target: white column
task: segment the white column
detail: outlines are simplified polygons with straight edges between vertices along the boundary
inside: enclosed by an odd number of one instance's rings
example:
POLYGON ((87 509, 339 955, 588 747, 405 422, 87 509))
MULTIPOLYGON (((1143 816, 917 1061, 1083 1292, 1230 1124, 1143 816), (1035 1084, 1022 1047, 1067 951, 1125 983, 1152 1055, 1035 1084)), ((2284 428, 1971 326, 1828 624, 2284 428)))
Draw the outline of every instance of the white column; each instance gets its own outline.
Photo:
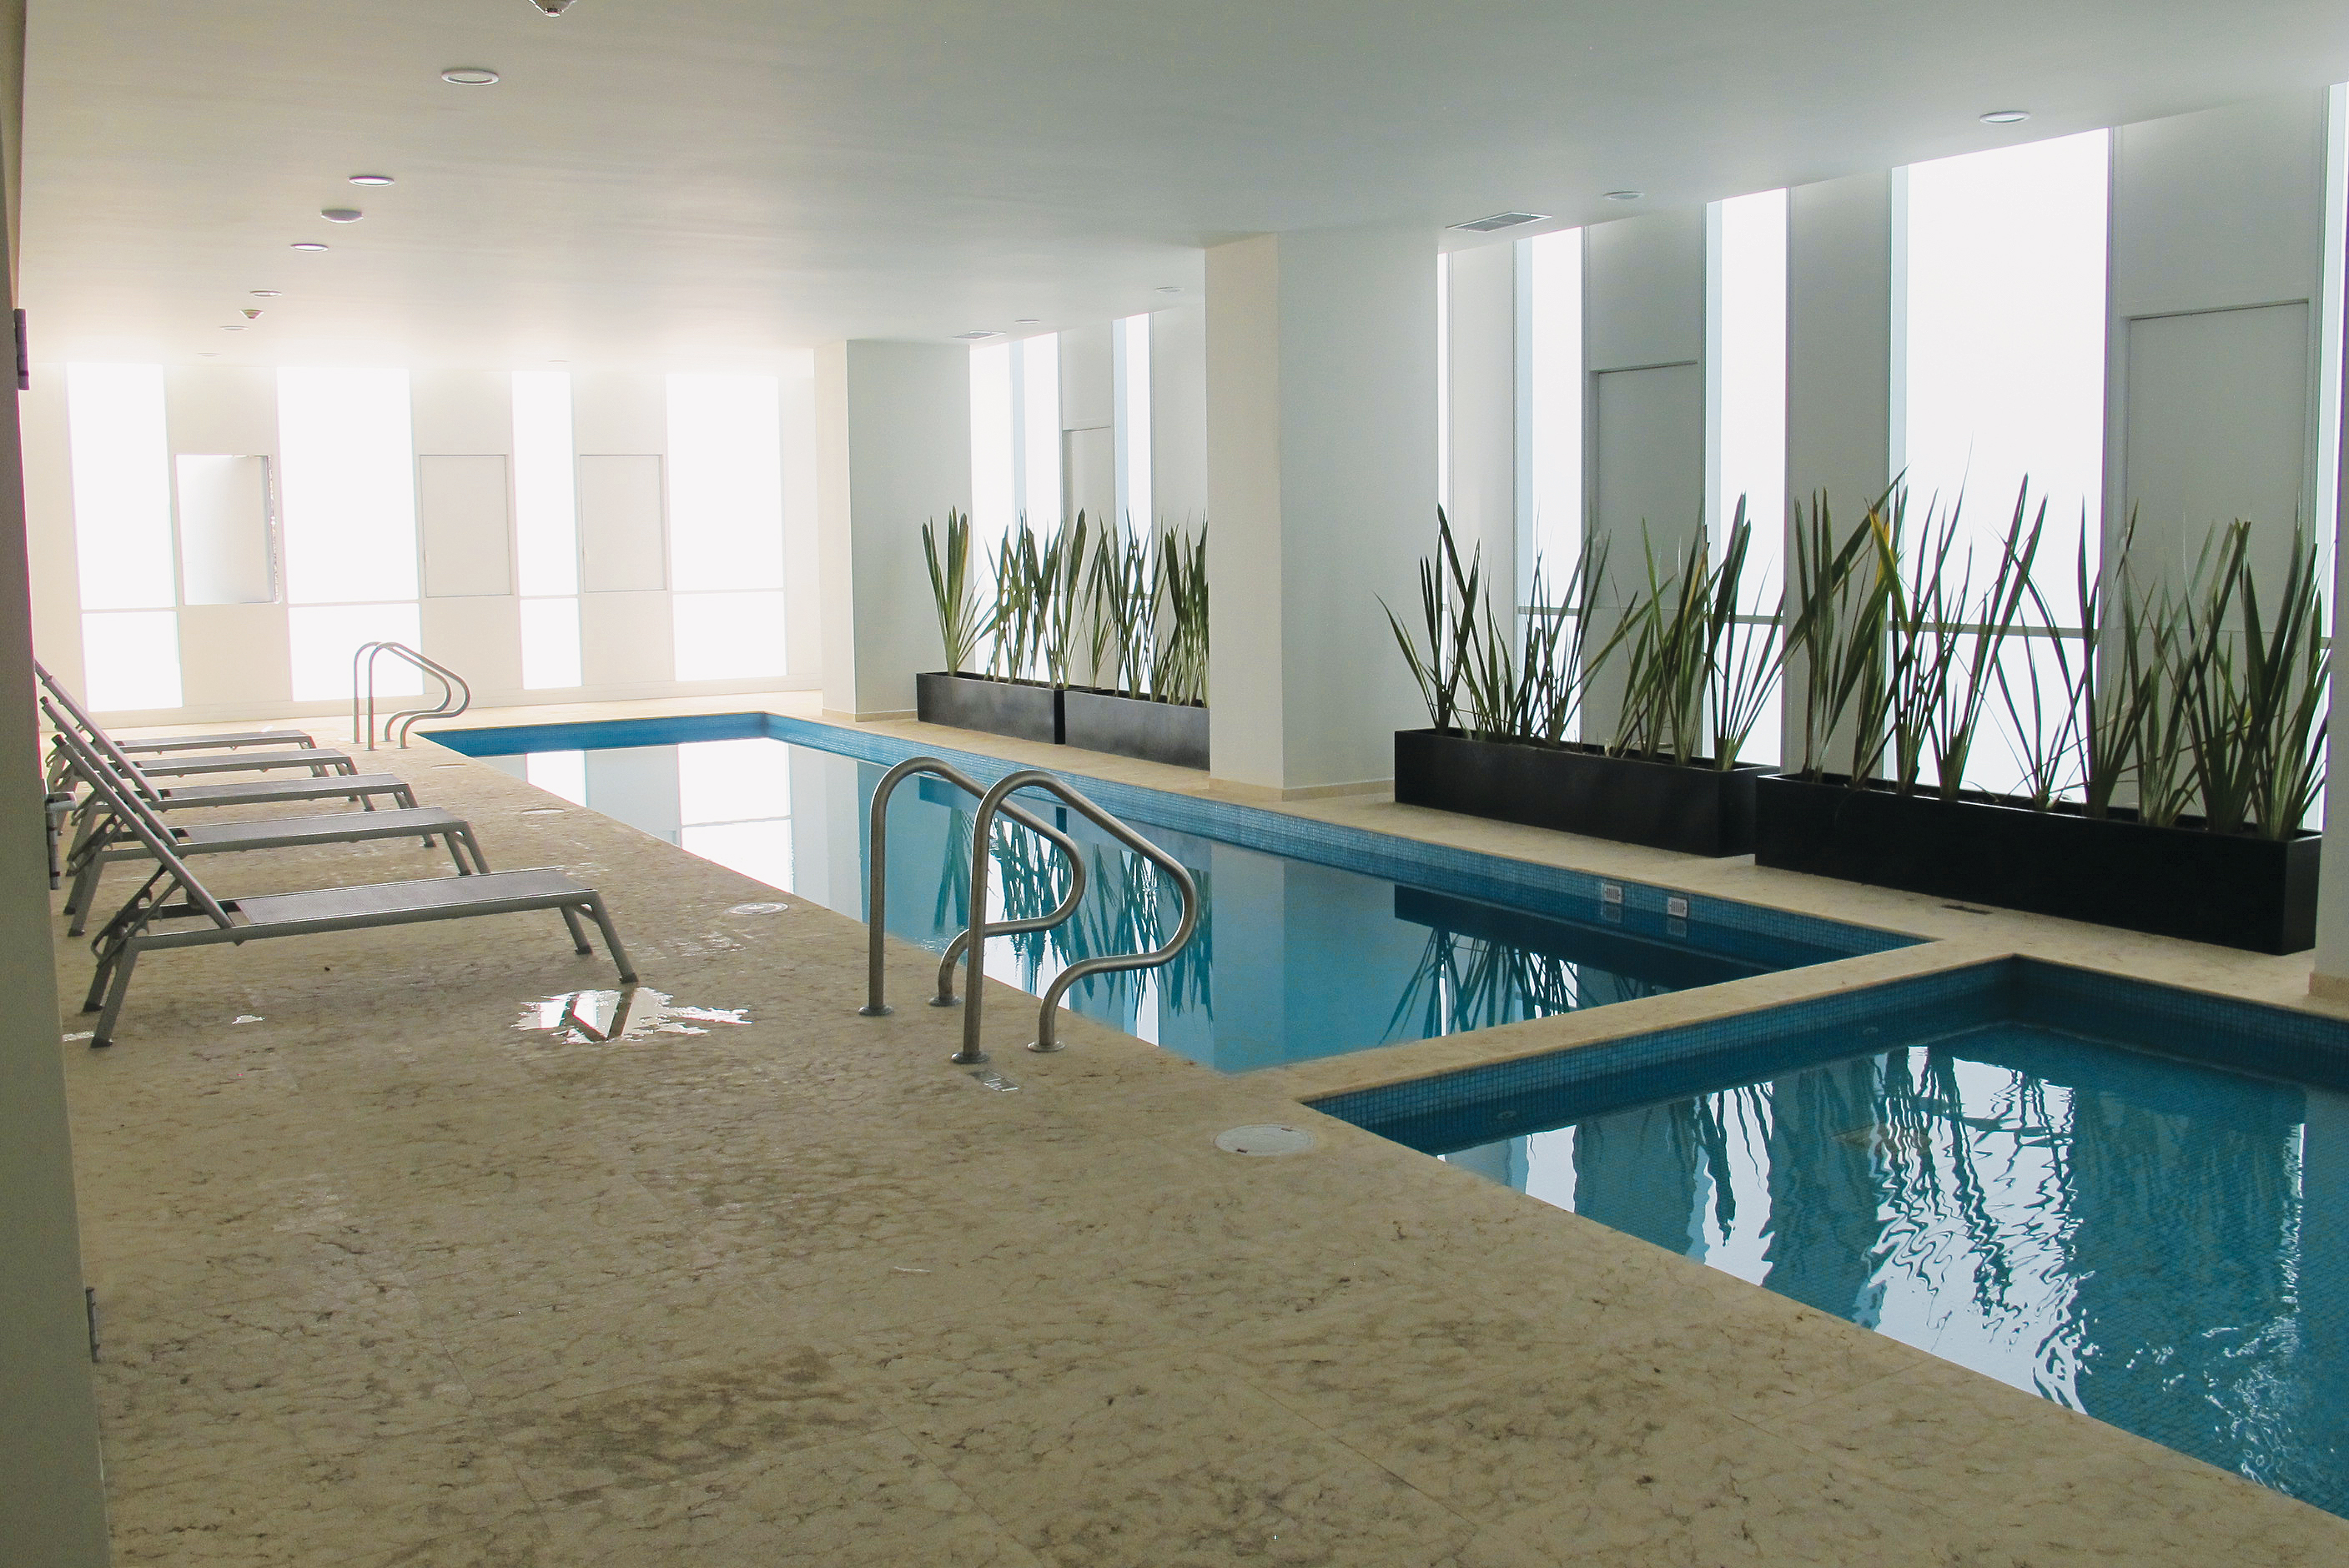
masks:
POLYGON ((1479 545, 1495 607, 1507 625, 1516 603, 1517 481, 1516 245, 1505 242, 1454 252, 1450 258, 1450 517, 1463 551, 1479 545))
MULTIPOLYGON (((1788 565, 1785 585, 1791 596, 1797 505, 1806 515, 1821 492, 1838 530, 1849 531, 1892 480, 1896 381, 1893 366, 1894 175, 1880 171, 1791 188, 1788 192, 1786 479, 1789 492, 1783 559, 1788 565)), ((1805 708, 1803 668, 1798 655, 1781 684, 1783 756, 1789 769, 1800 765, 1805 708)))
POLYGON ((1220 779, 1287 797, 1374 789, 1392 776, 1392 732, 1426 721, 1380 605, 1381 598, 1408 616, 1415 601, 1415 561, 1432 546, 1435 494, 1435 238, 1431 229, 1361 228, 1257 236, 1208 250, 1206 402, 1212 612, 1210 696, 1213 772, 1220 779))
POLYGON ((823 706, 830 714, 861 719, 913 715, 916 673, 942 667, 943 656, 920 537, 923 522, 936 521, 942 535, 947 512, 971 505, 968 353, 959 346, 857 341, 829 344, 817 351, 815 382, 819 551, 823 588, 823 706))
MULTIPOLYGON (((64 1074, 59 1043, 52 920, 42 848, 44 811, 32 671, 32 617, 17 397, 9 387, 0 424, 0 984, 16 1001, 0 1020, 0 1535, 10 1561, 57 1568, 103 1568, 109 1559, 102 1467, 90 1363, 64 1074)), ((13 27, 0 31, 0 102, 10 106, 0 137, 12 150, 17 144, 22 13, 13 27)), ((0 239, 0 277, 13 278, 4 239, 0 239)), ((14 193, 0 190, 14 232, 14 193)))

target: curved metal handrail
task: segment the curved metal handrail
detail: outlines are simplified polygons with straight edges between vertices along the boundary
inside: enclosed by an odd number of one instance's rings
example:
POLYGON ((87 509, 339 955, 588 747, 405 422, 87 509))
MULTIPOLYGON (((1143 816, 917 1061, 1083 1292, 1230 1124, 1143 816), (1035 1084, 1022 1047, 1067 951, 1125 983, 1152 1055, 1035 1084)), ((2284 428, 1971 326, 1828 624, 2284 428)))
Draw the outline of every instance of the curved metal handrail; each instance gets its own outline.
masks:
POLYGON ((383 733, 401 748, 406 748, 414 725, 426 717, 455 717, 469 709, 471 696, 469 684, 457 672, 398 641, 379 640, 362 644, 354 654, 353 734, 355 742, 363 742, 367 750, 377 749, 375 664, 378 656, 388 652, 440 680, 443 688, 441 697, 432 706, 396 711, 386 717, 383 733), (365 690, 365 722, 362 729, 361 712, 362 677, 365 690))
POLYGON ((1009 810, 1006 799, 1016 790, 1032 787, 1053 793, 1126 846, 1152 861, 1174 880, 1182 896, 1182 914, 1175 934, 1163 946, 1143 954, 1089 958, 1065 967, 1046 989, 1040 1003, 1037 1037, 1027 1048, 1046 1054, 1064 1048, 1056 1039, 1056 1016, 1062 995, 1078 982, 1094 974, 1158 966, 1173 959, 1189 941, 1198 923, 1198 892, 1189 872, 1165 851, 1048 771, 1030 769, 1016 770, 998 781, 982 798, 974 824, 973 861, 969 899, 972 923, 967 934, 964 1027, 961 1049, 949 1059, 960 1065, 985 1063, 989 1057, 979 1048, 983 992, 981 961, 987 937, 1019 929, 1036 929, 1036 923, 988 923, 985 920, 987 873, 990 860, 988 832, 997 813, 1009 810))
MULTIPOLYGON (((926 773, 955 785, 978 799, 988 792, 967 774, 936 758, 916 756, 891 768, 875 787, 869 810, 870 862, 868 876, 868 1002, 859 1012, 865 1016, 887 1016, 893 1010, 885 1004, 884 965, 885 895, 886 808, 896 786, 905 777, 926 773)), ((1050 916, 1009 923, 988 927, 990 933, 1014 933, 1048 928, 1070 917, 1087 887, 1087 873, 1081 851, 1072 839, 1021 808, 1006 805, 1004 814, 1058 845, 1071 868, 1071 892, 1050 916)), ((935 1007, 956 1005, 951 969, 970 938, 968 928, 951 943, 940 965, 937 991, 931 1003, 935 1007)))

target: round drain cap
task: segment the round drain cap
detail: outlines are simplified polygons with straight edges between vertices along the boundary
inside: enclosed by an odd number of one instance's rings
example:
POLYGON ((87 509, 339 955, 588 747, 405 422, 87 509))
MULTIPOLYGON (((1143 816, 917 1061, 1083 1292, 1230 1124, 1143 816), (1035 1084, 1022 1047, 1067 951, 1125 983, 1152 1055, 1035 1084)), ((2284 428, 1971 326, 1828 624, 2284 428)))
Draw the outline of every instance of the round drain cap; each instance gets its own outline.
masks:
POLYGON ((725 913, 734 915, 759 915, 778 913, 787 912, 789 905, 780 903, 762 902, 759 903, 750 903, 730 907, 725 913))
POLYGON ((1252 1156, 1274 1156, 1296 1153, 1312 1147, 1314 1140, 1309 1133, 1299 1128, 1276 1123, 1238 1127, 1221 1132, 1215 1140, 1216 1145, 1224 1151, 1252 1156))

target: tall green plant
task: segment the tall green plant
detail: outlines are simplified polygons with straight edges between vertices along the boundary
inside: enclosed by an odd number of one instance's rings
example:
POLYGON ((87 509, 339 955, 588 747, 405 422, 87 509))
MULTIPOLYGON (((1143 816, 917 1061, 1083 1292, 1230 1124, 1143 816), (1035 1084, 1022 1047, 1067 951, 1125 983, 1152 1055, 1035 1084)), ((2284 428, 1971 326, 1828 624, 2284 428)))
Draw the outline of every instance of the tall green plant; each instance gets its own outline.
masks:
POLYGON ((1708 754, 1714 768, 1732 769, 1778 685, 1783 646, 1775 616, 1745 629, 1740 620, 1753 531, 1741 498, 1718 562, 1702 531, 1668 569, 1661 571, 1652 542, 1644 540, 1646 580, 1613 638, 1628 649, 1627 686, 1612 752, 1665 758, 1683 767, 1708 754))
POLYGON ((950 509, 946 519, 943 556, 932 523, 924 523, 922 536, 947 672, 957 674, 973 662, 992 624, 991 611, 983 610, 971 579, 972 539, 968 514, 950 509))

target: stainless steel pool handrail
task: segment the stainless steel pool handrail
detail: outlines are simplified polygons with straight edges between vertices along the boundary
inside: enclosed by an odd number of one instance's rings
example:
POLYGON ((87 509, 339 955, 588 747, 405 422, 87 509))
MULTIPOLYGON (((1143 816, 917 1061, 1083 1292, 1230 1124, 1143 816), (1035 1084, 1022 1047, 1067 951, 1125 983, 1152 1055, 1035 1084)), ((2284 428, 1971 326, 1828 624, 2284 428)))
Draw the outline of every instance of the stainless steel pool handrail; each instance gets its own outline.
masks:
MULTIPOLYGON (((920 773, 936 777, 978 799, 987 796, 986 789, 959 769, 936 758, 923 756, 905 759, 888 770, 875 787, 869 809, 870 862, 868 875, 868 999, 860 1016, 886 1016, 894 1010, 885 1004, 884 958, 886 877, 886 810, 895 787, 905 778, 920 773)), ((1056 844, 1071 867, 1071 892, 1049 916, 989 925, 990 934, 1006 934, 1050 928, 1071 915, 1087 887, 1087 873, 1082 855, 1074 840, 1018 806, 1007 806, 1002 813, 1056 844)), ((968 927, 951 943, 940 965, 937 991, 930 1005, 936 1006, 955 1006, 951 968, 969 939, 968 927)))
MULTIPOLYGON (((1154 842, 1048 771, 1028 768, 1006 775, 984 794, 975 821, 969 901, 971 925, 967 933, 964 1026, 961 1049, 949 1059, 966 1066, 989 1060, 980 1045, 984 988, 981 966, 986 938, 1010 931, 1036 928, 1036 923, 990 923, 984 920, 988 870, 991 861, 988 834, 997 813, 1014 810, 1006 799, 1019 789, 1035 788, 1052 793, 1133 851, 1152 861, 1174 880, 1182 897, 1182 913, 1176 932, 1164 946, 1142 954, 1096 956, 1069 965, 1047 986, 1040 1002, 1037 1037, 1027 1047, 1032 1052, 1050 1053, 1064 1048, 1056 1037, 1056 1015, 1062 997, 1076 983, 1095 974, 1158 966, 1175 957, 1195 932, 1199 913, 1197 887, 1186 869, 1154 842)), ((1048 923, 1055 923, 1073 908, 1073 898, 1048 923)))
POLYGON ((423 717, 456 717, 469 708, 471 696, 469 684, 453 670, 405 644, 380 639, 363 644, 354 653, 353 739, 369 750, 377 749, 375 670, 377 657, 388 652, 442 682, 442 695, 432 706, 396 711, 384 720, 384 737, 406 749, 412 727, 423 717), (362 681, 364 685, 364 729, 361 717, 362 681))

